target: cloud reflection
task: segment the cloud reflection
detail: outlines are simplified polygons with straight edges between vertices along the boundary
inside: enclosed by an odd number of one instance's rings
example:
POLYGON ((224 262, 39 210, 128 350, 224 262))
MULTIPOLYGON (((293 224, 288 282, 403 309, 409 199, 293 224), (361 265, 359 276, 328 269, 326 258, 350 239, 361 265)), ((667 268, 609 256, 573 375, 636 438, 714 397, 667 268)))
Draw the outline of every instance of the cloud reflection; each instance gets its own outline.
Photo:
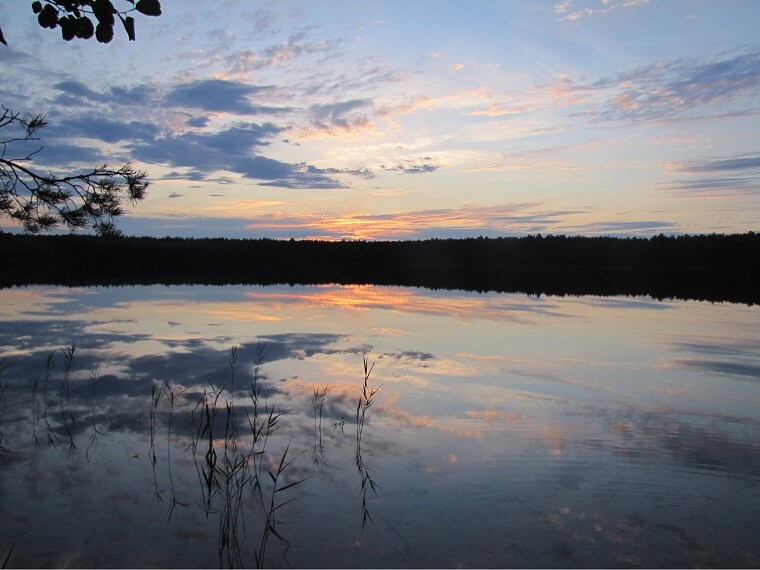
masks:
POLYGON ((671 343, 677 351, 695 354, 698 358, 676 358, 674 362, 679 366, 703 372, 708 374, 753 381, 760 381, 760 342, 752 339, 730 336, 713 337, 707 336, 695 336, 684 340, 671 343))

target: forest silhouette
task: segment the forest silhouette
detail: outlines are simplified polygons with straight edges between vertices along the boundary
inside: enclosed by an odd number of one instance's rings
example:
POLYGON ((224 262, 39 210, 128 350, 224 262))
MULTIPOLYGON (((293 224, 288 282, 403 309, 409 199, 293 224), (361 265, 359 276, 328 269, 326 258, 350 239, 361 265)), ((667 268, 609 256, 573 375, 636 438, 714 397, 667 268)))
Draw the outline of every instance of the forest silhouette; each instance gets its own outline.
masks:
POLYGON ((0 286, 47 284, 75 286, 154 284, 375 284, 478 291, 520 292, 532 295, 647 295, 657 299, 674 298, 737 302, 751 304, 760 303, 760 233, 668 236, 660 235, 649 238, 542 236, 426 240, 422 241, 345 241, 335 242, 302 240, 121 237, 109 239, 88 235, 36 235, 0 233, 0 286))

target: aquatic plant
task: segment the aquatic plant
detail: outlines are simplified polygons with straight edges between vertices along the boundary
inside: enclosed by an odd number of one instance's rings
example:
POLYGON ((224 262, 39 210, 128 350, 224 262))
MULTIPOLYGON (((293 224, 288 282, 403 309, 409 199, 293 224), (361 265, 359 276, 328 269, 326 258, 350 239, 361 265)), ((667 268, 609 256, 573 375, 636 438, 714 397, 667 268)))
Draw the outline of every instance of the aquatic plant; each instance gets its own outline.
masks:
POLYGON ((268 473, 273 483, 270 499, 266 509, 266 518, 264 528, 258 550, 254 547, 254 556, 258 569, 264 566, 266 549, 270 535, 274 535, 281 541, 286 544, 285 557, 290 543, 278 532, 276 522, 276 515, 277 511, 295 500, 292 498, 278 502, 278 494, 303 483, 305 479, 298 480, 281 486, 280 481, 285 471, 301 453, 287 461, 289 446, 287 446, 274 473, 270 470, 268 473))
POLYGON ((160 488, 159 490, 156 468, 157 462, 157 457, 155 449, 156 424, 157 420, 157 410, 161 397, 162 391, 156 381, 153 381, 151 385, 151 399, 149 409, 149 429, 150 445, 148 454, 150 459, 153 472, 154 486, 154 500, 159 503, 163 501, 160 488))
POLYGON ((65 446, 71 455, 77 450, 75 438, 75 419, 71 408, 70 391, 70 375, 76 350, 76 345, 73 341, 70 346, 65 349, 61 349, 61 353, 64 361, 64 371, 58 397, 59 401, 62 426, 67 438, 65 446))
POLYGON ((48 410, 51 402, 48 398, 48 388, 52 374, 53 363, 55 356, 55 351, 50 351, 47 356, 45 367, 45 373, 43 387, 43 404, 44 404, 42 416, 46 426, 48 446, 55 446, 55 441, 54 432, 48 418, 48 410))
POLYGON ((364 376, 361 394, 356 410, 356 444, 355 463, 360 476, 361 483, 362 509, 362 530, 364 529, 367 521, 373 522, 368 509, 367 493, 370 488, 376 496, 379 485, 373 480, 362 455, 362 438, 369 408, 374 404, 376 395, 382 386, 369 386, 369 380, 375 364, 369 365, 366 350, 363 354, 363 362, 364 376))
POLYGON ((324 454, 325 450, 322 438, 322 419, 326 396, 331 386, 328 385, 322 388, 315 387, 312 396, 312 405, 314 412, 314 438, 313 461, 316 467, 324 463, 324 454))
POLYGON ((40 444, 40 434, 37 429, 41 419, 44 423, 47 435, 47 445, 54 448, 57 442, 56 429, 64 431, 67 439, 65 447, 72 455, 77 449, 75 434, 76 423, 71 404, 70 394, 71 372, 77 347, 73 341, 67 348, 62 348, 50 351, 46 357, 45 368, 43 377, 37 376, 34 380, 32 386, 32 439, 38 448, 40 444), (50 393, 56 357, 59 352, 62 356, 64 365, 63 374, 60 385, 51 398, 50 393), (51 409, 58 403, 60 426, 55 427, 51 422, 51 409), (40 385, 42 385, 42 392, 40 395, 40 385))
POLYGON ((381 386, 371 387, 368 383, 375 364, 374 361, 370 367, 366 352, 363 355, 364 377, 361 396, 358 402, 355 415, 356 419, 356 453, 357 457, 361 455, 361 448, 362 438, 367 416, 367 412, 374 403, 374 399, 381 386))
POLYGON ((216 388, 210 381, 211 392, 205 389, 194 410, 193 415, 200 409, 201 418, 198 429, 192 437, 190 445, 195 461, 196 468, 201 484, 204 508, 207 516, 211 513, 211 504, 215 488, 217 455, 214 445, 214 423, 217 413, 217 405, 221 390, 216 388), (206 447, 202 462, 198 460, 198 445, 202 438, 206 447))
POLYGON ((14 549, 15 545, 12 544, 3 562, 2 566, 0 566, 3 570, 8 567, 8 565, 9 561, 14 549))
POLYGON ((170 407, 169 411, 167 433, 167 469, 170 485, 170 490, 172 496, 168 513, 167 523, 170 521, 175 508, 178 505, 189 509, 189 505, 178 500, 175 488, 172 470, 171 449, 171 439, 175 402, 175 398, 182 395, 186 389, 176 392, 174 386, 165 381, 166 392, 170 407))
POLYGON ((90 449, 97 443, 100 436, 104 434, 97 428, 95 401, 95 389, 100 380, 97 370, 90 370, 90 392, 91 414, 91 433, 89 439, 89 443, 85 455, 88 461, 90 460, 90 449))
MULTIPOLYGON (((214 517, 217 523, 216 542, 219 567, 264 566, 273 561, 273 542, 282 546, 275 551, 286 561, 290 543, 281 526, 284 509, 299 497, 294 492, 307 479, 291 476, 293 465, 306 450, 295 451, 289 442, 278 450, 271 445, 272 438, 281 428, 287 411, 264 402, 261 370, 264 358, 264 345, 260 343, 255 354, 247 401, 240 397, 240 352, 236 344, 231 348, 228 357, 229 376, 224 385, 208 381, 194 403, 189 402, 190 391, 167 379, 151 381, 145 435, 149 442, 148 456, 153 474, 153 499, 157 503, 167 502, 166 525, 172 524, 178 506, 188 509, 197 504, 208 518, 214 517), (177 444, 187 435, 183 450, 192 454, 197 472, 197 502, 185 499, 188 491, 177 478, 177 444), (177 410, 190 411, 190 430, 184 433, 177 410), (165 434, 166 450, 159 453, 157 440, 165 434)), ((31 417, 35 447, 39 447, 46 428, 50 447, 62 440, 69 455, 77 451, 76 428, 81 419, 75 411, 84 409, 90 438, 85 455, 89 463, 93 446, 106 436, 107 430, 98 423, 97 393, 102 380, 97 369, 90 370, 86 406, 77 406, 76 395, 85 393, 72 388, 79 349, 74 342, 69 347, 53 350, 47 355, 44 370, 33 382, 31 417)), ((369 495, 380 489, 362 455, 365 430, 381 386, 371 384, 374 365, 364 351, 362 384, 356 410, 356 462, 361 484, 362 530, 371 519, 369 495)), ((311 399, 314 431, 314 450, 322 463, 324 454, 323 421, 331 386, 314 386, 311 399)), ((0 368, 0 436, 5 409, 5 386, 0 368)), ((332 425, 343 430, 346 421, 342 418, 332 425)))
MULTIPOLYGON (((242 446, 243 435, 239 428, 235 402, 233 395, 220 406, 224 389, 209 382, 209 388, 204 390, 192 412, 194 429, 187 449, 192 451, 200 484, 204 511, 207 517, 213 514, 218 515, 217 553, 220 567, 242 567, 247 566, 244 555, 246 498, 250 497, 255 505, 262 509, 262 530, 252 550, 256 567, 265 565, 267 547, 273 535, 288 548, 289 543, 278 529, 276 513, 293 499, 282 500, 282 493, 300 484, 304 480, 282 483, 286 470, 298 456, 289 458, 289 444, 279 458, 276 469, 267 468, 270 462, 267 445, 270 437, 280 428, 280 420, 285 412, 261 404, 260 370, 263 360, 263 345, 259 344, 249 393, 250 407, 245 408, 246 419, 250 432, 250 446, 242 446), (224 431, 218 432, 216 428, 219 420, 224 421, 224 431)), ((238 353, 237 346, 232 347, 228 361, 230 369, 230 391, 234 390, 238 353)))

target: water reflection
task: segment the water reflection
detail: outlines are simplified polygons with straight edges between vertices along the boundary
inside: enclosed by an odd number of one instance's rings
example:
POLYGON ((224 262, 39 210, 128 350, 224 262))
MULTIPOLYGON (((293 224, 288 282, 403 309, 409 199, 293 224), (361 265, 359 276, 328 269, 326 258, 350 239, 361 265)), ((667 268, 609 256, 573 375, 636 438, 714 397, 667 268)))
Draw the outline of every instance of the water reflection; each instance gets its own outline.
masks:
POLYGON ((13 546, 9 566, 239 566, 243 565, 342 566, 560 566, 685 565, 756 566, 760 556, 754 536, 760 504, 759 323, 757 307, 628 299, 566 299, 444 293, 392 288, 152 288, 2 290, 0 309, 0 494, 4 523, 0 536, 0 560, 13 546))

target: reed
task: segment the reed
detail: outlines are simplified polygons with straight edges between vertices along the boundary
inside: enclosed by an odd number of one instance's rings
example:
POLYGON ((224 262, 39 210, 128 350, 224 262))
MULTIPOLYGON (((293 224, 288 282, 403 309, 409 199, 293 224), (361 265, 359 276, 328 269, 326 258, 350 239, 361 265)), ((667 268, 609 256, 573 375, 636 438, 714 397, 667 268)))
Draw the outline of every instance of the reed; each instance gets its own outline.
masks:
POLYGON ((273 535, 285 545, 284 557, 287 561, 287 550, 290 544, 277 529, 276 512, 294 499, 278 502, 281 493, 302 483, 303 479, 281 486, 281 480, 286 470, 300 454, 290 460, 286 459, 291 446, 286 447, 274 472, 266 468, 268 451, 267 447, 270 437, 280 429, 281 419, 287 412, 266 406, 261 410, 260 402, 261 396, 260 371, 263 360, 264 345, 258 344, 257 358, 249 393, 252 405, 252 412, 247 417, 252 436, 250 452, 252 467, 251 475, 252 491, 264 514, 264 524, 258 543, 258 548, 253 548, 254 558, 257 568, 264 568, 267 546, 273 535), (265 472, 272 483, 271 490, 267 493, 265 472))
POLYGON ((225 561, 229 567, 243 567, 241 540, 239 531, 242 526, 245 531, 243 512, 244 490, 251 480, 250 471, 251 454, 249 450, 242 452, 239 445, 239 432, 235 415, 234 393, 235 371, 238 357, 237 346, 233 344, 228 361, 230 372, 230 399, 225 402, 226 415, 221 462, 212 468, 209 464, 209 472, 215 473, 215 478, 219 486, 222 500, 222 507, 219 518, 218 553, 220 565, 225 561))
POLYGON ((217 405, 222 391, 209 382, 211 388, 211 392, 205 389, 194 410, 193 415, 200 409, 200 420, 197 429, 191 439, 191 447, 197 472, 201 485, 204 509, 207 516, 211 513, 216 480, 216 470, 217 456, 214 444, 214 423, 218 412, 217 405), (197 450, 201 439, 205 442, 205 451, 202 463, 198 458, 197 450))
POLYGON ((33 381, 32 392, 32 439, 36 447, 40 446, 40 435, 38 431, 38 426, 41 419, 44 422, 47 435, 47 443, 49 447, 54 447, 56 443, 55 431, 50 422, 49 415, 49 408, 55 404, 55 398, 49 399, 49 387, 53 373, 55 359, 57 350, 54 350, 49 352, 46 358, 44 377, 37 376, 33 381), (40 384, 42 384, 42 393, 40 394, 40 384), (40 399, 42 402, 42 409, 40 409, 40 399))
MULTIPOLYGON (((268 448, 269 438, 280 429, 282 416, 287 412, 262 404, 260 377, 264 347, 259 344, 251 383, 249 389, 250 406, 244 408, 250 434, 250 446, 242 445, 243 436, 238 425, 237 402, 232 394, 220 405, 225 389, 209 382, 209 388, 205 388, 192 411, 192 431, 190 443, 185 449, 192 452, 201 489, 202 507, 207 516, 218 515, 217 552, 220 567, 245 567, 245 544, 246 524, 245 513, 257 505, 262 509, 262 529, 253 548, 254 560, 257 567, 264 566, 268 544, 273 536, 283 542, 288 547, 289 543, 278 530, 276 513, 293 499, 281 500, 282 493, 303 482, 282 483, 286 470, 296 458, 289 458, 289 446, 280 457, 277 469, 268 469, 271 453, 268 448)), ((232 347, 228 361, 230 372, 230 391, 234 390, 238 357, 237 346, 232 347)))
POLYGON ((36 376, 33 382, 32 395, 32 415, 31 419, 32 427, 32 439, 36 448, 40 448, 39 440, 39 436, 37 431, 37 427, 40 419, 38 391, 40 382, 40 377, 36 376))
POLYGON ((95 398, 95 390, 100 380, 97 370, 91 370, 89 379, 90 383, 90 396, 91 418, 91 432, 87 449, 85 454, 87 461, 90 461, 90 450, 98 441, 99 437, 104 434, 98 429, 96 417, 95 398))
POLYGON ((325 452, 322 436, 322 418, 327 394, 330 388, 329 385, 321 389, 318 387, 314 388, 312 396, 312 405, 314 413, 314 445, 312 459, 315 466, 318 467, 323 464, 325 460, 324 456, 325 452))
POLYGON ((175 400, 177 396, 181 396, 185 391, 184 389, 176 393, 174 386, 169 384, 166 380, 164 382, 166 390, 167 398, 169 402, 169 411, 167 433, 167 470, 170 484, 171 498, 168 514, 167 523, 171 520, 174 510, 177 505, 187 508, 191 506, 178 500, 175 488, 172 469, 171 446, 171 440, 173 420, 174 414, 175 400))
MULTIPOLYGON (((250 403, 240 405, 234 394, 239 356, 237 346, 232 347, 228 358, 230 398, 225 399, 225 388, 209 383, 192 410, 188 444, 184 449, 194 455, 201 491, 201 507, 207 516, 218 515, 218 532, 217 547, 220 566, 241 567, 254 563, 259 568, 266 564, 273 538, 283 544, 285 558, 290 545, 280 526, 283 508, 298 498, 290 493, 306 480, 290 477, 292 465, 304 451, 295 454, 288 443, 281 454, 270 449, 272 436, 279 431, 287 411, 263 402, 261 380, 264 346, 259 344, 249 391, 250 403), (256 512, 255 529, 250 541, 246 540, 247 525, 246 516, 256 512), (246 421, 250 432, 243 428, 246 421), (246 419, 241 423, 243 410, 246 419)), ((77 451, 75 410, 77 406, 76 392, 71 390, 78 347, 73 343, 68 347, 51 351, 47 357, 44 372, 35 378, 32 388, 32 438, 37 448, 43 436, 42 421, 48 430, 48 444, 54 446, 61 437, 70 455, 77 451)), ((181 500, 186 491, 175 479, 176 443, 182 431, 176 411, 185 407, 186 391, 168 380, 152 382, 149 402, 148 455, 153 472, 154 500, 162 504, 164 491, 159 487, 159 463, 165 462, 171 501, 168 497, 167 525, 171 523, 178 506, 190 508, 190 504, 181 500), (159 453, 157 442, 163 427, 166 428, 166 453, 159 453)), ((105 436, 98 421, 95 395, 102 380, 97 369, 92 369, 89 376, 89 442, 85 456, 89 462, 93 447, 105 436)), ((315 443, 322 449, 322 419, 329 386, 314 390, 315 443)), ((0 367, 0 453, 6 453, 6 438, 3 431, 6 408, 5 368, 0 367)), ((365 387, 366 401, 362 421, 366 421, 366 408, 371 407, 373 390, 365 387)), ((13 551, 12 546, 5 559, 5 567, 13 551)), ((365 386, 371 369, 365 373, 365 386)))
POLYGON ((75 438, 75 419, 71 407, 70 394, 71 370, 73 366, 74 357, 76 350, 76 344, 73 342, 67 349, 61 349, 64 363, 64 370, 59 392, 59 397, 60 411, 62 427, 67 437, 65 446, 71 456, 77 449, 75 438))
POLYGON ((240 533, 241 526, 244 532, 243 508, 244 490, 250 480, 248 469, 249 461, 249 456, 235 452, 224 454, 223 461, 217 468, 221 490, 222 506, 219 519, 218 550, 220 565, 225 561, 229 567, 244 567, 242 556, 240 533))
POLYGON ((55 440, 54 431, 49 420, 48 411, 52 403, 48 398, 48 389, 52 374, 54 361, 56 352, 52 351, 47 354, 45 369, 45 373, 43 387, 43 404, 44 404, 42 416, 46 426, 47 432, 47 441, 49 447, 55 445, 55 440))
POLYGON ((278 493, 281 493, 303 483, 305 479, 298 480, 281 486, 280 481, 285 471, 301 453, 289 460, 287 458, 289 446, 287 446, 275 471, 267 471, 273 483, 270 499, 266 509, 266 517, 263 531, 258 549, 254 548, 254 558, 258 568, 262 568, 264 565, 266 550, 270 535, 273 535, 286 545, 284 557, 287 559, 287 551, 291 543, 281 535, 277 529, 277 511, 296 499, 291 498, 280 502, 278 493))
POLYGON ((153 472, 154 486, 154 500, 158 503, 163 502, 162 491, 159 487, 157 475, 157 458, 155 444, 157 421, 157 411, 162 393, 160 386, 155 380, 151 385, 151 397, 149 409, 149 430, 150 444, 148 454, 151 464, 153 472))
POLYGON ((369 380, 374 368, 375 362, 370 367, 366 352, 363 355, 363 362, 364 376, 361 395, 358 402, 355 414, 356 420, 356 453, 357 457, 361 455, 361 446, 363 433, 367 417, 367 412, 375 402, 375 396, 382 386, 369 386, 369 380))
POLYGON ((15 547, 16 546, 12 544, 5 558, 4 559, 1 567, 3 570, 8 567, 8 565, 11 556, 15 547))
POLYGON ((228 417, 227 427, 232 430, 231 444, 236 445, 238 436, 237 429, 237 423, 235 420, 235 410, 234 406, 235 400, 235 373, 238 356, 238 349, 237 345, 233 345, 230 350, 230 355, 228 361, 228 365, 230 369, 230 399, 228 405, 229 410, 228 417))
POLYGON ((364 530, 367 521, 373 523, 368 507, 367 493, 370 489, 376 496, 379 486, 372 477, 371 473, 362 456, 362 440, 368 412, 375 402, 375 397, 382 386, 370 386, 369 382, 375 363, 370 366, 366 351, 363 354, 363 365, 364 375, 361 393, 356 410, 356 446, 355 463, 360 477, 361 485, 362 530, 364 530))

